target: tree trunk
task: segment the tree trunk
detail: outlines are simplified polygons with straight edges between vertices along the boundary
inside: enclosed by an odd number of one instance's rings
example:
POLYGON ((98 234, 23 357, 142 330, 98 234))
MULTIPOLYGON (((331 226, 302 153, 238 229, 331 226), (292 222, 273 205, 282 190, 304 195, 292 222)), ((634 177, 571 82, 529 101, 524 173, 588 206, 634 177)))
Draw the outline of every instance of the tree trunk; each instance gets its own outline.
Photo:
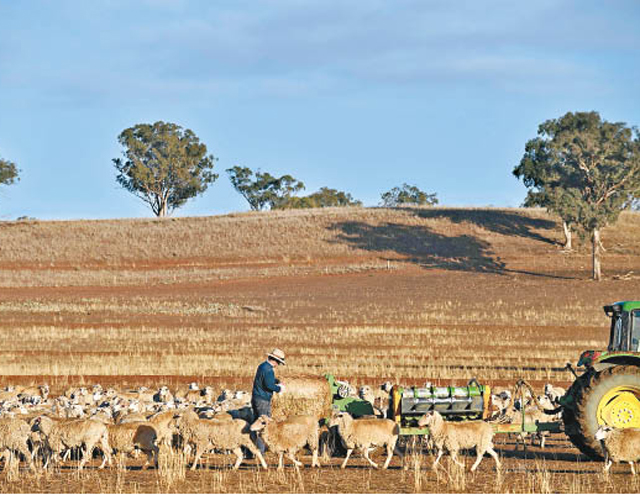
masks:
POLYGON ((601 281, 600 246, 601 248, 600 232, 597 228, 592 231, 593 258, 593 280, 601 281))
POLYGON ((565 239, 564 250, 569 251, 573 250, 572 249, 572 233, 568 225, 564 220, 562 223, 565 239))

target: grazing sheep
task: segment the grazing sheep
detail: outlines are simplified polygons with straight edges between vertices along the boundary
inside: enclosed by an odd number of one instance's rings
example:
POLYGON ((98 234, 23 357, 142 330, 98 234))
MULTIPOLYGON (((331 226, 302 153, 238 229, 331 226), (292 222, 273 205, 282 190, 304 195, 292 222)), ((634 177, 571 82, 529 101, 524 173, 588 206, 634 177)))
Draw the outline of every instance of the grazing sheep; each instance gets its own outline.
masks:
POLYGON ((147 460, 144 467, 148 467, 151 462, 158 468, 158 458, 159 448, 157 444, 157 434, 155 429, 148 423, 127 423, 115 425, 107 425, 109 444, 112 450, 118 453, 130 455, 137 450, 144 452, 147 456, 147 460))
POLYGON ((400 432, 399 427, 394 421, 387 419, 368 418, 354 420, 348 413, 342 412, 334 412, 329 423, 330 427, 337 426, 339 435, 344 446, 347 450, 347 454, 341 466, 341 470, 345 468, 350 456, 355 448, 359 449, 362 453, 364 457, 373 467, 377 468, 379 466, 369 458, 369 451, 379 446, 386 446, 387 458, 382 468, 387 469, 393 455, 400 432))
POLYGON ((317 418, 313 416, 292 416, 282 421, 276 421, 264 415, 258 418, 249 429, 256 432, 261 431, 261 436, 270 451, 278 454, 278 470, 283 469, 283 457, 285 453, 297 469, 303 464, 296 459, 297 452, 307 445, 312 451, 312 467, 321 467, 318 460, 319 438, 319 427, 317 418))
POLYGON ((28 448, 27 442, 31 435, 31 428, 27 422, 21 419, 13 418, 0 418, 0 451, 4 457, 7 453, 9 457, 7 463, 11 461, 11 456, 16 452, 21 453, 29 464, 30 470, 35 471, 32 455, 28 448))
POLYGON ((627 462, 630 464, 632 473, 636 474, 634 466, 634 462, 640 461, 640 429, 634 428, 617 429, 609 426, 604 425, 599 427, 594 437, 601 442, 602 448, 605 454, 605 462, 604 471, 608 472, 613 462, 627 462))
POLYGON ((243 460, 243 455, 241 447, 247 448, 259 461, 263 468, 268 469, 263 457, 251 439, 248 424, 242 420, 201 420, 193 410, 189 410, 177 417, 174 423, 183 439, 184 445, 193 445, 195 449, 195 458, 190 470, 195 469, 203 453, 215 449, 232 451, 237 457, 234 469, 238 469, 243 460))
POLYGON ((482 421, 474 421, 454 423, 446 423, 438 411, 431 411, 420 418, 418 423, 419 427, 428 427, 433 443, 438 449, 437 457, 433 465, 434 471, 445 449, 449 452, 453 461, 460 466, 465 466, 456 459, 459 449, 465 449, 476 448, 477 458, 470 471, 474 471, 480 463, 485 453, 489 453, 495 460, 497 469, 501 468, 497 453, 493 449, 493 429, 491 425, 482 421))
MULTIPOLYGON (((80 471, 86 462, 90 459, 95 447, 99 446, 103 453, 104 458, 100 470, 104 467, 107 461, 111 462, 111 449, 108 442, 108 432, 106 424, 93 420, 54 420, 46 416, 40 416, 35 418, 32 425, 34 430, 42 433, 47 447, 51 454, 51 458, 55 463, 59 454, 68 449, 85 445, 85 452, 79 466, 80 471)), ((44 467, 48 467, 48 458, 44 467)))

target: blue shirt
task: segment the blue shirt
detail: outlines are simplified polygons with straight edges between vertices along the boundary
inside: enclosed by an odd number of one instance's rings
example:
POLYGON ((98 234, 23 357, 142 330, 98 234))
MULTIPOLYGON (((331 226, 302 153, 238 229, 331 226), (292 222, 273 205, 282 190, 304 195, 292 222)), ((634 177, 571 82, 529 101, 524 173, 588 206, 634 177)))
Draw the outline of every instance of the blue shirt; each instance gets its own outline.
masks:
POLYGON ((270 401, 274 392, 280 392, 279 380, 276 379, 273 367, 267 360, 258 367, 253 385, 252 394, 253 397, 258 397, 270 401))

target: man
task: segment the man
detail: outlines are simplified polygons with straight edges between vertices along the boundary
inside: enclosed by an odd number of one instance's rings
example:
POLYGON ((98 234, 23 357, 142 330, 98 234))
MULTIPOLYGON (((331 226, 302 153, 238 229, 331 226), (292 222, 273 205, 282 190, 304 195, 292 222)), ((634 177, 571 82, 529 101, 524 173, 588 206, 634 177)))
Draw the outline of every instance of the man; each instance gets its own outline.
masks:
POLYGON ((284 385, 275 376, 274 369, 281 365, 285 365, 285 353, 276 347, 272 352, 267 354, 267 360, 258 367, 253 384, 251 403, 255 419, 264 414, 271 418, 271 400, 274 392, 279 393, 284 390, 284 385))
MULTIPOLYGON (((285 365, 285 353, 276 347, 272 352, 267 354, 267 360, 260 365, 257 370, 253 385, 251 404, 255 420, 262 415, 271 416, 271 400, 274 392, 279 393, 284 392, 284 385, 275 376, 274 369, 281 365, 285 365)), ((266 447, 260 436, 252 431, 252 436, 258 448, 263 455, 266 451, 266 447)))

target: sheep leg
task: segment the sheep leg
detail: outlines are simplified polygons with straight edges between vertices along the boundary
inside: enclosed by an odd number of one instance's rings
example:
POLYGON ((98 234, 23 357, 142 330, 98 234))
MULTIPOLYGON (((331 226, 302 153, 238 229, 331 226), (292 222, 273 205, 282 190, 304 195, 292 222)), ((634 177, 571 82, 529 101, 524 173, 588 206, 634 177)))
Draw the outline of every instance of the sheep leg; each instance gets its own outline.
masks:
POLYGON ((258 450, 252 442, 249 442, 243 445, 257 458, 261 465, 264 469, 268 469, 267 465, 262 454, 259 449, 258 450))
POLYGON ((345 458, 341 466, 341 470, 345 468, 351 454, 352 454, 353 450, 354 449, 347 449, 346 457, 345 458))
POLYGON ((394 446, 390 444, 388 444, 386 449, 387 451, 387 457, 383 465, 382 469, 385 470, 387 469, 391 461, 394 451, 394 446))
POLYGON ((24 456, 26 461, 29 463, 29 470, 35 472, 35 468, 33 460, 28 449, 27 445, 26 444, 24 445, 20 445, 17 447, 19 452, 24 456))
POLYGON ((632 474, 634 475, 636 474, 634 466, 634 461, 629 461, 629 463, 631 467, 632 474))
POLYGON ((438 464, 443 454, 443 449, 441 448, 439 448, 437 456, 432 466, 432 470, 436 470, 438 464))
POLYGON ((368 448, 362 448, 362 452, 364 457, 370 464, 372 466, 375 468, 378 468, 378 464, 371 460, 369 456, 369 451, 374 449, 368 448))
POLYGON ((194 461, 190 469, 193 471, 195 470, 202 455, 205 449, 200 446, 197 446, 194 461))
POLYGON ((103 436, 100 440, 100 447, 102 451, 103 457, 103 461, 99 468, 99 469, 103 469, 108 461, 110 466, 112 465, 111 452, 111 448, 109 445, 107 436, 103 436))
POLYGON ((284 452, 279 452, 278 462, 278 466, 277 468, 278 470, 282 470, 284 467, 283 460, 284 452))
POLYGON ((233 467, 234 470, 237 470, 241 464, 243 460, 243 455, 241 447, 237 447, 232 451, 236 456, 237 458, 235 463, 233 467))
POLYGON ((496 469, 499 469, 501 465, 499 459, 499 457, 493 448, 493 446, 489 446, 489 447, 487 450, 488 453, 494 458, 496 465, 496 469))
POLYGON ((457 460, 457 451, 453 450, 451 452, 451 457, 455 464, 456 464, 459 466, 464 468, 464 464, 457 460))
POLYGON ((485 452, 483 451, 479 448, 477 448, 477 458, 474 464, 472 465, 471 472, 474 472, 482 460, 485 452))
POLYGON ((613 462, 610 458, 605 462, 604 471, 608 473, 608 472, 610 468, 613 463, 613 462))
POLYGON ((303 463, 298 461, 295 457, 295 454, 291 452, 287 452, 287 456, 293 463, 296 468, 298 468, 301 466, 303 466, 303 463))
POLYGON ((79 470, 82 470, 87 461, 90 459, 93 453, 94 448, 94 444, 90 442, 86 444, 86 450, 79 465, 79 470))
POLYGON ((312 452, 312 463, 311 467, 321 467, 318 458, 319 455, 318 448, 314 448, 312 452))

